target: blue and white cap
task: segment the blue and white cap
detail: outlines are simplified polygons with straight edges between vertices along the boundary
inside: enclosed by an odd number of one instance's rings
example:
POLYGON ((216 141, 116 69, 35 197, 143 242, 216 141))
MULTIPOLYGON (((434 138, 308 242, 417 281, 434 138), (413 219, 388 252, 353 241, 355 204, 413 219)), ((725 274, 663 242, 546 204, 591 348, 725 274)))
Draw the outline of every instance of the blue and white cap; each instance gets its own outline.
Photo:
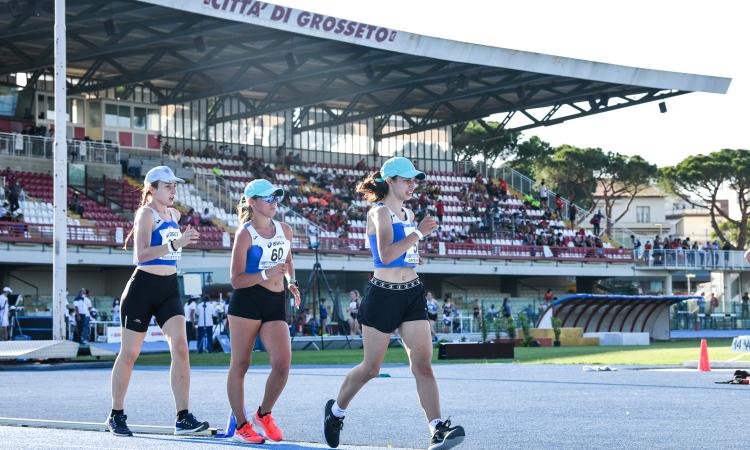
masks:
POLYGON ((393 157, 384 162, 380 170, 381 176, 385 178, 397 176, 408 179, 415 178, 423 181, 426 177, 425 173, 416 169, 411 161, 404 157, 393 157))
POLYGON ((243 194, 246 198, 274 196, 282 198, 284 197, 284 193, 283 189, 275 186, 267 180, 263 179, 257 179, 248 183, 245 187, 243 194))
POLYGON ((145 178, 145 182, 151 184, 155 182, 160 181, 167 183, 182 183, 186 182, 183 179, 176 177, 171 168, 167 166, 157 166, 148 171, 145 178))

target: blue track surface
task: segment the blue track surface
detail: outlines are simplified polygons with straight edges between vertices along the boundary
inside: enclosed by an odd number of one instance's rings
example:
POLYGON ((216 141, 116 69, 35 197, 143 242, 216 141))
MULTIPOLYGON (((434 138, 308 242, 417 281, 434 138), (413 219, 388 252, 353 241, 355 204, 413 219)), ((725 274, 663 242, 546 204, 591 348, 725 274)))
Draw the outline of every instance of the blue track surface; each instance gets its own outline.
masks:
MULTIPOLYGON (((730 372, 663 371, 635 370, 622 366, 618 372, 583 372, 580 365, 525 365, 503 364, 463 365, 435 365, 444 415, 467 428, 467 439, 462 449, 517 449, 656 448, 662 449, 723 448, 749 448, 750 431, 739 418, 750 402, 750 386, 714 385, 714 381, 730 379, 730 372)), ((24 373, 3 372, 0 387, 0 416, 83 421, 103 421, 109 409, 109 370, 90 370, 24 373)), ((342 437, 342 444, 382 447, 426 448, 428 429, 415 394, 415 383, 407 366, 388 366, 389 378, 374 378, 350 404, 342 437)), ((285 391, 273 412, 291 442, 320 442, 321 413, 325 400, 335 395, 347 368, 344 367, 293 368, 285 391)), ((0 448, 179 448, 181 441, 159 438, 118 439, 103 433, 0 428, 0 448)), ((169 425, 172 420, 173 406, 166 367, 135 370, 125 407, 131 424, 169 425)), ((226 368, 196 368, 192 375, 191 408, 201 420, 207 420, 215 427, 225 426, 228 408, 225 392, 226 368)), ((261 398, 268 367, 252 368, 246 379, 247 409, 254 409, 261 398)), ((183 448, 218 448, 222 442, 211 442, 184 444, 183 448)))

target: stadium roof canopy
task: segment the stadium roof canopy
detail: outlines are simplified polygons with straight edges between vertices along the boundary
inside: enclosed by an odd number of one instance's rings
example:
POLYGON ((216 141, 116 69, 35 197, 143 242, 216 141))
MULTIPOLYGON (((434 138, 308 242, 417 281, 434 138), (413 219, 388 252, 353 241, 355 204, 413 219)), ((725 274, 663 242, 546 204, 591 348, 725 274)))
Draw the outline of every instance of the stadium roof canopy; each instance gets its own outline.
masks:
MULTIPOLYGON (((452 125, 456 137, 470 120, 504 113, 503 125, 506 129, 523 130, 693 92, 726 93, 731 80, 726 78, 636 68, 440 39, 249 0, 67 0, 68 74, 75 80, 68 90, 69 95, 144 85, 156 93, 163 105, 210 97, 237 96, 248 111, 233 115, 214 108, 207 115, 212 123, 299 107, 301 111, 293 129, 297 132, 369 118, 375 119, 375 139, 452 125), (385 119, 397 115, 405 117, 409 128, 382 133, 385 119), (322 108, 328 112, 326 120, 313 123, 301 120, 312 106, 322 108)), ((0 20, 0 74, 30 72, 32 83, 53 66, 53 0, 10 0, 0 20)))

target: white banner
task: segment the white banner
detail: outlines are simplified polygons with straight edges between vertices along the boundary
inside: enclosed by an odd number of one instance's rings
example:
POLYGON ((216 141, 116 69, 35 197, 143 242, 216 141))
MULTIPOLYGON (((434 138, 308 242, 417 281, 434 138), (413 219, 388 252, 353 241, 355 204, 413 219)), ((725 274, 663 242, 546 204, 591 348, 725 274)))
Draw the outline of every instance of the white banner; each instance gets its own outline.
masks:
MULTIPOLYGON (((147 342, 155 342, 166 341, 166 338, 163 333, 161 329, 157 326, 149 326, 144 340, 147 342)), ((122 332, 121 327, 117 326, 108 326, 107 329, 107 343, 120 343, 122 338, 121 334, 122 332)))

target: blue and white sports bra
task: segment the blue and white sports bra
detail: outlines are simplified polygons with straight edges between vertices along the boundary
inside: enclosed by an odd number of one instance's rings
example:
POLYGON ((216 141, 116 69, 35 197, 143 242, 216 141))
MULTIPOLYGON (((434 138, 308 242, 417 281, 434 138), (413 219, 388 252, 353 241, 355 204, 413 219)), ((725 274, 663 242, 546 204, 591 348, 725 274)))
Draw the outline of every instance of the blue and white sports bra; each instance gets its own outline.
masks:
MULTIPOLYGON (((181 234, 179 226, 174 218, 171 209, 168 209, 171 221, 164 221, 156 210, 149 206, 145 206, 152 212, 153 218, 153 227, 151 235, 150 246, 155 247, 163 245, 170 241, 181 238, 181 234)), ((182 250, 181 248, 174 252, 169 252, 165 255, 153 260, 142 262, 137 261, 134 254, 133 258, 135 263, 139 266, 154 265, 163 265, 176 266, 178 260, 180 260, 182 250)))
POLYGON ((271 220, 276 230, 274 236, 269 239, 262 237, 249 222, 244 225, 245 230, 249 233, 252 239, 252 244, 247 253, 245 272, 251 274, 260 272, 285 262, 291 248, 291 243, 286 237, 279 221, 271 220))
MULTIPOLYGON (((377 239, 377 234, 369 234, 368 238, 375 268, 415 267, 419 261, 418 243, 412 246, 402 255, 387 265, 383 263, 378 252, 377 239)), ((388 211, 392 222, 393 238, 393 243, 400 241, 413 232, 416 228, 416 223, 409 221, 409 214, 406 209, 402 208, 407 220, 402 220, 392 211, 388 207, 388 211)), ((384 206, 381 202, 375 206, 384 206)))

